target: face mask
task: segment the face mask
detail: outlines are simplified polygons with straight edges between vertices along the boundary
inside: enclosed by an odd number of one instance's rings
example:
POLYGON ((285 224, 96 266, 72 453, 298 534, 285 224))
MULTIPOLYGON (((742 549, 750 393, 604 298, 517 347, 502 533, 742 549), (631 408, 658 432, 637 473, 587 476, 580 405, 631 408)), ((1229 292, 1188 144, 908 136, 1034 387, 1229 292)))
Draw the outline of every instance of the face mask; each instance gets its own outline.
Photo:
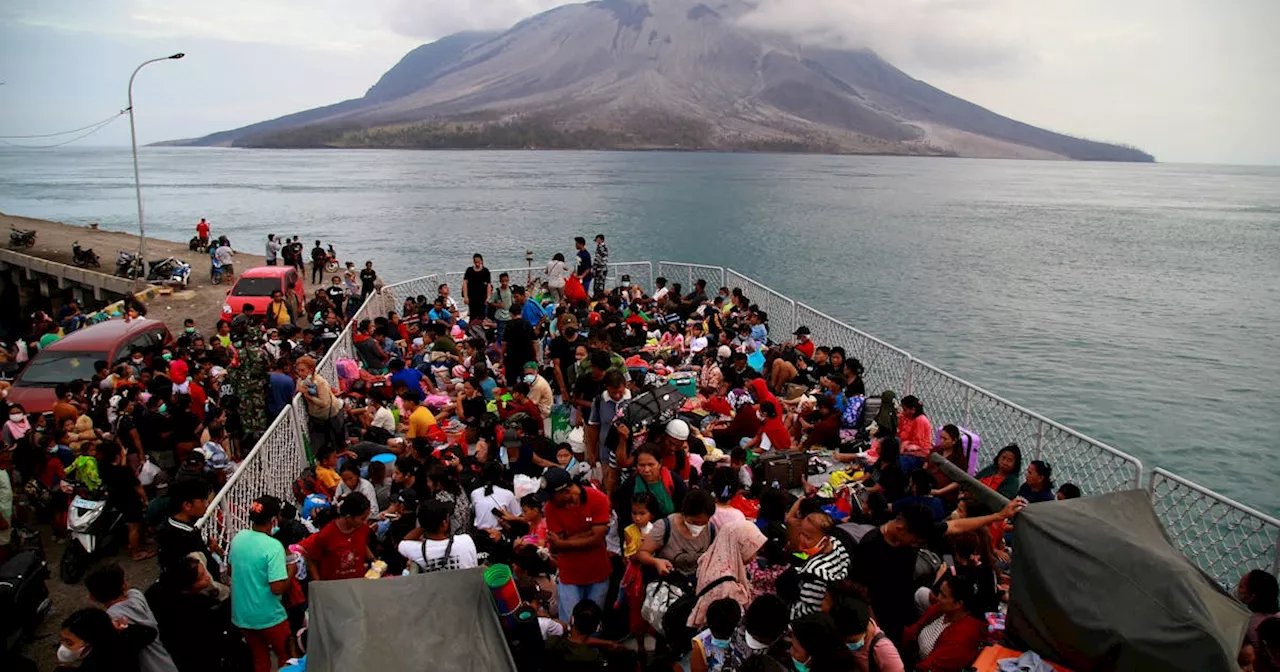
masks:
POLYGON ((133 361, 132 362, 137 365, 141 365, 145 359, 141 358, 135 358, 131 360, 133 361))
POLYGON ((86 652, 87 646, 78 651, 69 648, 64 645, 60 645, 57 652, 57 658, 59 662, 66 664, 72 663, 82 659, 86 652))
POLYGON ((281 341, 280 339, 270 339, 269 342, 273 345, 278 345, 282 342, 281 341))
POLYGON ((745 638, 748 648, 754 651, 760 651, 768 648, 769 645, 754 638, 749 631, 745 633, 745 638))
POLYGON ((696 525, 685 523, 691 536, 696 537, 700 535, 706 528, 706 525, 696 525))
POLYGON ((809 672, 810 667, 807 662, 802 662, 792 657, 793 666, 796 672, 809 672))
POLYGON ((865 635, 864 638, 856 642, 846 644, 850 651, 857 651, 861 649, 866 643, 865 635))
POLYGON ((164 353, 162 354, 162 358, 166 361, 170 361, 172 357, 172 353, 164 353))
POLYGON ((158 408, 158 412, 161 413, 165 413, 167 409, 167 404, 162 403, 158 408))
POLYGON ((721 639, 713 637, 711 639, 711 643, 714 647, 723 648, 728 648, 730 644, 730 639, 721 639))
POLYGON ((532 385, 537 377, 533 374, 527 374, 523 376, 523 381, 527 384, 532 385))
POLYGON ((15 423, 20 423, 24 416, 20 413, 13 414, 9 414, 9 420, 15 423))
POLYGON ((195 332, 195 328, 193 327, 186 327, 185 330, 186 333, 190 334, 195 332))
POLYGON ((650 533, 653 527, 653 522, 649 522, 644 525, 641 529, 644 534, 647 535, 650 533))
POLYGON ((275 536, 279 531, 279 529, 280 529, 278 525, 276 525, 272 527, 271 536, 275 536))
POLYGON ((815 545, 808 548, 802 549, 802 552, 811 557, 822 553, 826 546, 824 537, 822 541, 820 541, 815 545))

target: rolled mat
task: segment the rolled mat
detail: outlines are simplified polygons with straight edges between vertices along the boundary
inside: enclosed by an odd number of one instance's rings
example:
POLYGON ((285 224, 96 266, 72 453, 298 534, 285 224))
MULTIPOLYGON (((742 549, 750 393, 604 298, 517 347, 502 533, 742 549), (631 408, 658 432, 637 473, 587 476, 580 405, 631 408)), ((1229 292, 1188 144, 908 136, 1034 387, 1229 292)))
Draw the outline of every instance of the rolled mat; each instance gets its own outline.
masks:
POLYGON ((517 625, 513 615, 520 606, 521 602, 510 566, 503 564, 498 564, 490 567, 485 571, 484 578, 486 584, 490 590, 495 602, 495 606, 505 628, 511 628, 517 625))

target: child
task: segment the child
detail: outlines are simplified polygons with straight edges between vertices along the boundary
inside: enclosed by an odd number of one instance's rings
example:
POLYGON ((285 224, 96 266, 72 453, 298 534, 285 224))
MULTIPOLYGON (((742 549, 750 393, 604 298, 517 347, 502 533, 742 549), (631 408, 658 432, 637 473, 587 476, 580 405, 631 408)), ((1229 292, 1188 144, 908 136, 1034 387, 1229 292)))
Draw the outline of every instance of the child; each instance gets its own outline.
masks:
POLYGON ((529 544, 540 547, 545 547, 547 542, 547 527, 536 494, 529 494, 520 499, 520 504, 522 512, 520 519, 528 525, 529 533, 516 542, 517 546, 529 544))
POLYGON ((632 632, 637 634, 640 650, 644 650, 644 633, 648 627, 641 613, 641 606, 644 598, 642 571, 640 563, 636 555, 642 544, 644 538, 653 527, 653 520, 658 517, 658 504, 656 498, 648 492, 637 492, 632 496, 631 505, 632 524, 623 531, 623 557, 627 564, 621 581, 617 607, 625 608, 628 615, 628 623, 632 632))
POLYGON ((226 446, 228 439, 225 429, 222 425, 215 424, 209 427, 209 440, 203 444, 202 448, 206 458, 205 465, 206 470, 211 473, 219 484, 223 483, 230 473, 234 471, 234 466, 229 458, 226 446))
POLYGON ((567 443, 562 443, 557 446, 556 459, 557 463, 572 475, 577 476, 582 470, 569 444, 567 443))
POLYGON ((102 481, 99 475, 96 457, 97 449, 96 443, 92 441, 85 441, 80 448, 81 453, 65 471, 67 477, 76 480, 84 485, 86 489, 92 492, 101 489, 102 481))
POLYGON ((742 611, 737 601, 731 598, 723 598, 712 603, 707 610, 707 628, 693 636, 690 658, 690 672, 720 672, 731 653, 731 639, 741 619, 742 611))
POLYGON ((516 584, 521 600, 538 614, 539 627, 544 641, 551 636, 563 637, 567 629, 564 623, 547 615, 546 606, 550 599, 551 594, 541 588, 533 578, 525 576, 516 578, 516 584))
POLYGON ((738 477, 738 483, 740 488, 744 490, 751 490, 754 480, 753 473, 747 462, 747 451, 742 447, 732 449, 730 456, 730 466, 738 477))
POLYGON ((337 471, 338 454, 333 446, 325 446, 318 451, 316 465, 317 485, 321 493, 332 500, 338 487, 342 480, 337 471))
MULTIPOLYGON (((142 591, 130 588, 120 565, 112 564, 93 571, 86 579, 85 583, 91 598, 101 605, 113 620, 121 619, 129 623, 157 629, 157 621, 142 591)), ((170 655, 159 638, 155 638, 137 653, 137 668, 145 672, 167 672, 176 668, 170 655)))

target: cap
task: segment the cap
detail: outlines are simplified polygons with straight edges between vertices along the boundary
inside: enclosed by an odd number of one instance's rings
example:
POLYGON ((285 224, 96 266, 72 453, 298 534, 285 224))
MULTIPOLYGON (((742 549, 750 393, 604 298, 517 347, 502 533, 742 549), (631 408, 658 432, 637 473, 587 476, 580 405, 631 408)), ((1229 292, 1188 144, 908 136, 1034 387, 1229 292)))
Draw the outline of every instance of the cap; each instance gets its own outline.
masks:
POLYGON ((525 603, 535 601, 545 602, 551 598, 550 592, 542 589, 535 580, 530 577, 524 576, 515 578, 515 583, 521 600, 525 603))
POLYGON ((578 322, 576 316, 567 313, 560 318, 560 328, 562 331, 569 328, 578 329, 578 322))
POLYGON ((412 488, 407 488, 400 491, 396 497, 395 502, 403 505, 406 509, 413 510, 417 509, 418 499, 416 493, 412 488))
POLYGON ((811 335, 810 329, 806 326, 801 326, 792 334, 797 336, 804 335, 811 335))
POLYGON ((684 420, 676 419, 667 423, 666 428, 666 434, 671 437, 677 440, 683 441, 688 439, 690 432, 688 424, 684 420))
POLYGON ((733 352, 731 348, 727 345, 720 345, 717 351, 718 358, 725 359, 732 357, 733 352))
POLYGON ((538 365, 536 361, 530 361, 523 364, 523 369, 527 370, 531 369, 536 371, 538 369, 538 365))
POLYGON ((549 500, 552 495, 573 485, 573 479, 569 472, 562 468, 558 467, 549 467, 544 473, 541 479, 537 499, 542 502, 549 500))

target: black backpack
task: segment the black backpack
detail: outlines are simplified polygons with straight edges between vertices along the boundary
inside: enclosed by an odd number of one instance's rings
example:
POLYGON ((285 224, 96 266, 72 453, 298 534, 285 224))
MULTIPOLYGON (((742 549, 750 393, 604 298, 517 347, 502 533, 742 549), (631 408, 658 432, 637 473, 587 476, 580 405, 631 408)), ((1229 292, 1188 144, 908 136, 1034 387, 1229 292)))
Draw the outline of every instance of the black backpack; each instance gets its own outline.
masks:
POLYGON ((695 594, 690 593, 672 603, 662 618, 667 647, 674 653, 681 655, 691 650, 691 640, 694 633, 692 629, 687 626, 687 622, 698 600, 714 588, 724 583, 737 580, 732 576, 722 576, 713 581, 702 590, 695 594))

